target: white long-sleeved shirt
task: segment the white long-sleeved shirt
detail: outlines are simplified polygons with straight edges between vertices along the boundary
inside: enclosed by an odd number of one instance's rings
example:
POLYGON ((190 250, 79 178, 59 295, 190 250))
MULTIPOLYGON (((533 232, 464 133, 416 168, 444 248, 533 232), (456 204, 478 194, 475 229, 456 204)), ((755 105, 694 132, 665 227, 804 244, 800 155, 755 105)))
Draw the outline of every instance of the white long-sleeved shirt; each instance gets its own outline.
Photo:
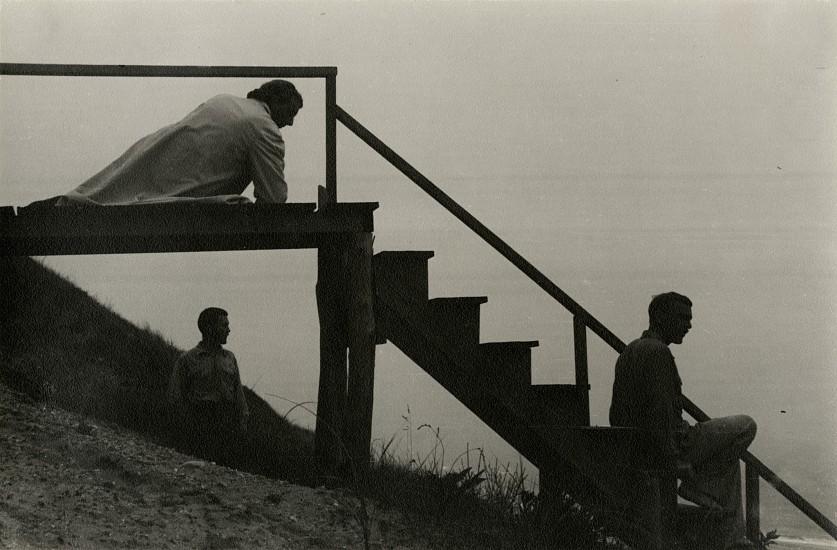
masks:
POLYGON ((208 100, 180 121, 142 138, 111 164, 59 200, 59 205, 85 204, 116 205, 199 200, 211 202, 250 202, 241 194, 252 180, 256 201, 283 204, 287 199, 287 185, 284 178, 285 144, 278 126, 271 118, 268 106, 259 100, 220 95, 208 100))

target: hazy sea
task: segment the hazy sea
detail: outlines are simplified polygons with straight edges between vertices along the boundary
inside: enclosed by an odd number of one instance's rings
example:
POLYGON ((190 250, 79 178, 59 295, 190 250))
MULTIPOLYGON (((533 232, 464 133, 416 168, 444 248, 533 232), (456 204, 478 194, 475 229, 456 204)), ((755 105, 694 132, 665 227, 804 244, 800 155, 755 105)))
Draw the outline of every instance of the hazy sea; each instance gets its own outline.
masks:
MULTIPOLYGON (((627 343, 647 327, 647 304, 653 294, 674 289, 693 299, 694 327, 681 346, 673 346, 686 394, 711 416, 745 413, 756 419, 760 431, 750 450, 831 520, 837 522, 837 184, 832 177, 773 174, 760 177, 606 177, 563 180, 540 178, 486 182, 462 177, 438 183, 627 343)), ((199 340, 194 324, 198 311, 211 303, 229 309, 232 332, 227 346, 238 355, 244 381, 282 413, 301 425, 314 426, 318 371, 317 322, 314 292, 317 254, 313 251, 257 252, 46 258, 47 262, 132 321, 148 326, 185 349, 199 340)), ((341 201, 377 201, 375 250, 435 250, 430 266, 430 296, 484 295, 481 341, 539 340, 533 354, 534 383, 573 383, 572 317, 533 283, 402 177, 340 182, 341 201)), ((480 449, 489 460, 516 469, 521 463, 534 483, 536 471, 389 343, 377 348, 374 432, 375 446, 392 439, 396 454, 418 458, 442 455, 447 465, 475 464, 480 449)), ((766 484, 761 483, 762 531, 776 529, 784 537, 806 537, 809 547, 837 547, 829 537, 766 484)), ((606 425, 615 353, 590 333, 589 341, 592 423, 606 425)))

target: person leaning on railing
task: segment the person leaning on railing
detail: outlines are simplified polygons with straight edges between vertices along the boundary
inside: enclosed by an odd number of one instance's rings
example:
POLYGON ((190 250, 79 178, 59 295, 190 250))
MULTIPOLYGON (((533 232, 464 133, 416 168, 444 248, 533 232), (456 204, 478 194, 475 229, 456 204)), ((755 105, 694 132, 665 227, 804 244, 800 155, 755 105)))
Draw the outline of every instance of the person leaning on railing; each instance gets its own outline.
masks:
POLYGON ((741 490, 740 458, 756 436, 756 422, 747 415, 722 417, 691 425, 683 418, 681 380, 669 345, 681 343, 691 327, 692 303, 686 296, 672 292, 653 296, 649 309, 649 329, 626 347, 617 360, 610 413, 610 425, 615 426, 644 428, 657 434, 656 442, 659 452, 678 468, 678 476, 683 480, 678 490, 680 496, 715 513, 722 523, 725 548, 756 548, 746 540, 741 490))
POLYGON ((293 124, 296 115, 303 105, 302 97, 292 83, 282 80, 273 80, 248 93, 247 99, 225 94, 210 98, 178 122, 163 128, 141 139, 104 169, 65 195, 34 203, 29 206, 103 205, 120 205, 183 201, 221 203, 246 203, 251 201, 241 195, 252 181, 256 202, 285 203, 288 195, 284 172, 285 143, 280 129, 293 124))

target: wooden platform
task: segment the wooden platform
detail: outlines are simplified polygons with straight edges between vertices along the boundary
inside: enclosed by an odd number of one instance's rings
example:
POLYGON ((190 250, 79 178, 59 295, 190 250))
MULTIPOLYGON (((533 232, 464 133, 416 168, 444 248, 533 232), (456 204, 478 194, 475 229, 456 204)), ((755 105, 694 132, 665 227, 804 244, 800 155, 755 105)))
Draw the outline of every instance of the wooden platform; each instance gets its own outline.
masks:
POLYGON ((319 208, 313 203, 224 205, 220 204, 169 203, 149 205, 70 207, 19 207, 0 207, 0 255, 62 255, 282 249, 316 248, 339 240, 344 235, 373 232, 373 213, 379 203, 340 203, 319 208))

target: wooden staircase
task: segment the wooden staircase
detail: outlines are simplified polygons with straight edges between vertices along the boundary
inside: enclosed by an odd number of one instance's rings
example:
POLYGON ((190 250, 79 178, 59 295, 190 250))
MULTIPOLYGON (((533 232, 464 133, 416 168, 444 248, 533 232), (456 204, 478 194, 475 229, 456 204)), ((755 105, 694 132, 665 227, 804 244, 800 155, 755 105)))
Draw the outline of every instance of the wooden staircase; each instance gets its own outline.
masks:
MULTIPOLYGON (((580 409, 581 393, 588 390, 574 385, 533 385, 531 374, 531 348, 538 346, 538 341, 523 341, 480 343, 480 306, 489 300, 485 296, 432 298, 428 297, 428 261, 434 254, 429 251, 409 251, 405 252, 381 252, 375 255, 373 262, 376 314, 379 342, 389 340, 455 396, 475 412, 486 405, 512 407, 515 414, 533 413, 533 423, 540 425, 580 426, 589 424, 580 409), (504 403, 511 394, 520 402, 504 403)), ((497 413, 492 410, 478 415, 484 419, 497 413)))
POLYGON ((480 306, 487 301, 487 297, 428 298, 428 261, 434 254, 430 251, 387 251, 376 254, 373 259, 375 310, 378 343, 391 342, 539 469, 543 487, 546 479, 559 479, 561 488, 599 513, 599 518, 613 530, 629 539, 637 540, 636 522, 625 519, 631 504, 625 495, 636 494, 639 481, 625 472, 627 457, 614 446, 613 431, 590 428, 586 405, 588 387, 573 385, 533 385, 531 374, 531 350, 538 345, 537 341, 480 343, 480 306))

